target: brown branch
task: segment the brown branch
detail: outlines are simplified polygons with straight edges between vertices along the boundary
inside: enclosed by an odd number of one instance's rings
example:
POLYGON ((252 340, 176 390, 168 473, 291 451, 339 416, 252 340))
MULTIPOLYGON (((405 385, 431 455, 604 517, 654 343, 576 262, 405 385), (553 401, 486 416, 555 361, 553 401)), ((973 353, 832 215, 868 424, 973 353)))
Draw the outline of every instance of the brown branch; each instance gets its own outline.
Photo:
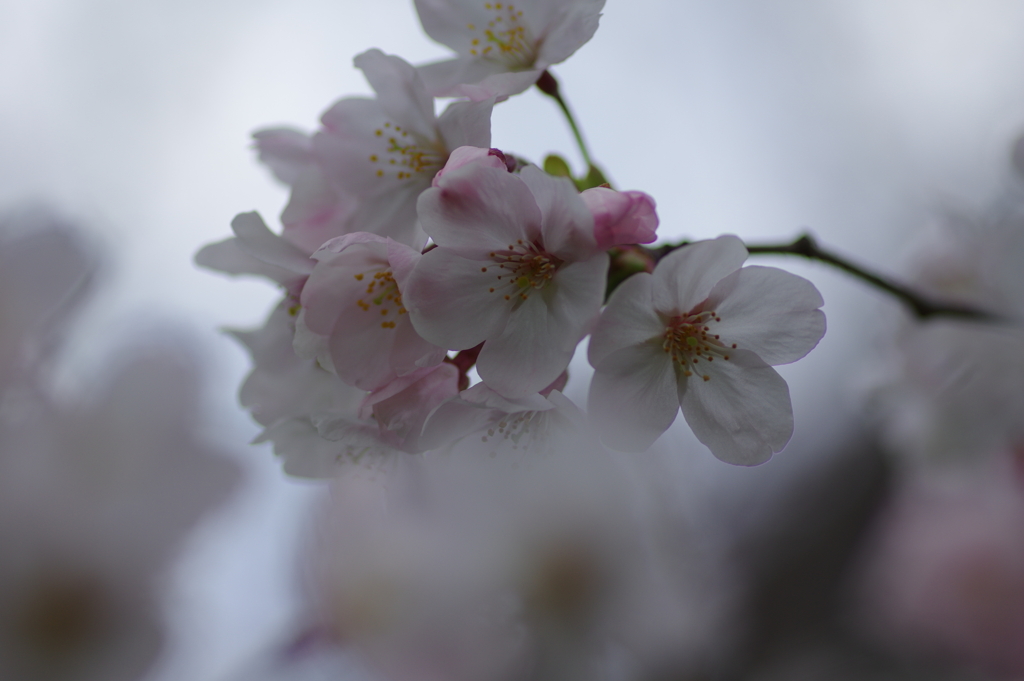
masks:
MULTIPOLYGON (((822 262, 837 268, 867 283, 888 293, 903 302, 921 320, 937 317, 950 317, 990 323, 1007 321, 1004 317, 982 309, 958 303, 932 299, 907 287, 872 272, 820 247, 811 235, 805 233, 789 244, 747 245, 747 249, 751 255, 767 254, 795 255, 822 262)), ((685 242, 679 244, 667 245, 651 249, 646 249, 654 260, 658 261, 669 253, 689 243, 685 242)))

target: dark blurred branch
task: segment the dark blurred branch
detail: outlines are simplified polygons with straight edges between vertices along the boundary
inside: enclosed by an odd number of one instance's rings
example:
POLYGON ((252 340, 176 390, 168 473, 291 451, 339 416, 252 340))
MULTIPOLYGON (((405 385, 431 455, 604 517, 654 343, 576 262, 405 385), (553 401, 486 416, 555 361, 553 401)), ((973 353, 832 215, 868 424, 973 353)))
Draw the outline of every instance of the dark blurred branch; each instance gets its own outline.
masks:
MULTIPOLYGON (((829 264, 901 300, 921 320, 937 317, 949 317, 986 322, 1006 322, 1005 318, 985 310, 962 304, 933 299, 855 264, 850 261, 820 247, 811 235, 805 234, 786 244, 747 244, 747 249, 752 255, 765 254, 795 255, 829 264)), ((684 242, 646 249, 656 263, 671 252, 690 243, 684 242)))

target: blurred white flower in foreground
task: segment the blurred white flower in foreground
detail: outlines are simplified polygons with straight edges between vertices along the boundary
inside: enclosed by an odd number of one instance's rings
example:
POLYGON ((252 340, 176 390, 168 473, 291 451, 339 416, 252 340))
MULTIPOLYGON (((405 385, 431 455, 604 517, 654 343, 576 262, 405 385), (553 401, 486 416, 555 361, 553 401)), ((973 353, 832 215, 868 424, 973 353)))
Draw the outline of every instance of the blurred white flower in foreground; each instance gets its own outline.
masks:
POLYGON ((61 323, 95 265, 70 231, 54 226, 49 218, 35 214, 23 235, 11 235, 9 226, 0 225, 0 281, 17 283, 0 287, 3 337, 0 364, 5 370, 0 388, 0 595, 0 679, 117 681, 138 678, 149 668, 161 646, 163 633, 157 602, 157 579, 172 559, 187 531, 232 488, 239 475, 235 465, 197 436, 200 377, 193 357, 158 345, 131 350, 85 398, 52 397, 38 349, 47 338, 55 341, 61 323))
POLYGON ((998 466, 987 466, 982 470, 919 474, 898 489, 894 499, 881 517, 863 567, 857 601, 861 624, 878 642, 897 651, 938 656, 1005 678, 1019 678, 1024 672, 1024 486, 1024 478, 998 466))
POLYGON ((1024 236, 1024 183, 1015 178, 988 210, 976 217, 946 215, 923 234, 915 250, 913 283, 925 293, 990 311, 1003 319, 993 322, 944 319, 904 321, 896 337, 895 351, 877 382, 874 396, 884 437, 893 450, 920 460, 947 461, 968 458, 985 458, 1024 444, 1024 236))
POLYGON ((483 681, 490 679, 532 678, 540 680, 640 678, 667 661, 686 669, 701 669, 727 642, 724 625, 731 623, 730 598, 723 598, 724 573, 687 539, 684 525, 658 505, 657 470, 638 468, 635 463, 589 444, 538 458, 523 458, 517 466, 498 466, 487 457, 432 455, 408 460, 375 482, 351 473, 336 480, 331 502, 321 520, 312 556, 311 608, 339 643, 357 653, 381 678, 483 681))

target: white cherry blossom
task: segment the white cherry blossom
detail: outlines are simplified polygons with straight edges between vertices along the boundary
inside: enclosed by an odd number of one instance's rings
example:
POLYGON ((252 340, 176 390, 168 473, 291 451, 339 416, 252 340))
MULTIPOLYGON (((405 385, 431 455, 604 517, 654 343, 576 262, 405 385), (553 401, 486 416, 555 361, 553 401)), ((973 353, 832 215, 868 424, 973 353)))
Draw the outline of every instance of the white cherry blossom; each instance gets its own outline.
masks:
POLYGON ((523 0, 509 3, 486 0, 414 0, 425 31, 435 40, 453 49, 459 55, 453 59, 426 65, 419 68, 428 87, 435 96, 467 96, 475 101, 521 93, 535 83, 545 69, 566 59, 590 39, 596 31, 604 0, 523 0))
POLYGON ((698 439, 723 461, 747 466, 763 462, 784 447, 793 433, 793 415, 787 384, 771 366, 796 361, 812 349, 825 332, 822 297, 810 282, 779 269, 755 266, 740 268, 748 254, 742 242, 734 236, 725 236, 685 246, 662 259, 652 274, 634 274, 615 290, 591 338, 588 357, 595 370, 589 397, 589 411, 607 443, 627 451, 644 451, 674 422, 679 406, 698 439))
POLYGON ((496 168, 470 164, 445 174, 419 201, 420 222, 437 247, 423 254, 402 286, 403 301, 420 336, 451 351, 471 348, 483 342, 477 366, 480 377, 489 387, 508 397, 522 397, 542 390, 562 373, 599 310, 604 290, 609 257, 595 243, 593 217, 569 180, 551 177, 534 167, 524 168, 518 176, 496 168))
MULTIPOLYGON (((353 97, 341 99, 322 116, 323 128, 312 137, 312 153, 327 179, 345 196, 357 197, 357 204, 344 222, 344 232, 366 231, 389 237, 416 248, 422 247, 424 241, 416 226, 416 199, 430 185, 433 177, 445 164, 451 151, 461 146, 490 147, 490 117, 493 101, 453 102, 440 117, 435 116, 433 102, 415 69, 401 58, 373 49, 356 56, 355 62, 377 93, 376 99, 353 97)), ((301 211, 297 194, 293 194, 290 210, 301 211)), ((323 201, 321 191, 310 191, 311 200, 323 201)))

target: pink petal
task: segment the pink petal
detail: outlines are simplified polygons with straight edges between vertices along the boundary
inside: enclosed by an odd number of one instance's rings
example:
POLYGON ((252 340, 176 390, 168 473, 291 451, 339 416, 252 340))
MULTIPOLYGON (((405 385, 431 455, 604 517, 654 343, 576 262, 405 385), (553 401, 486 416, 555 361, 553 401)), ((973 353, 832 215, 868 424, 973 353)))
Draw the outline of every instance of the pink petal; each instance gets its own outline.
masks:
POLYGON ((594 230, 598 248, 606 250, 615 246, 652 243, 655 239, 658 222, 654 199, 642 192, 635 191, 619 192, 601 187, 585 190, 579 195, 594 216, 594 230))
POLYGON ((492 149, 469 146, 460 146, 451 153, 445 166, 435 176, 432 181, 432 186, 437 187, 440 181, 444 176, 453 171, 469 165, 492 168, 502 170, 507 170, 506 162, 503 155, 499 157, 492 149))
POLYGON ((438 186, 423 192, 418 201, 418 214, 423 229, 438 245, 469 257, 486 255, 490 251, 506 249, 519 240, 532 241, 541 234, 541 213, 529 189, 522 180, 503 169, 468 166, 448 173, 439 181, 438 186))
POLYGON ((270 231, 257 212, 237 214, 230 225, 238 238, 238 245, 241 250, 267 264, 274 265, 299 274, 307 274, 312 271, 313 263, 305 252, 286 240, 270 231))

